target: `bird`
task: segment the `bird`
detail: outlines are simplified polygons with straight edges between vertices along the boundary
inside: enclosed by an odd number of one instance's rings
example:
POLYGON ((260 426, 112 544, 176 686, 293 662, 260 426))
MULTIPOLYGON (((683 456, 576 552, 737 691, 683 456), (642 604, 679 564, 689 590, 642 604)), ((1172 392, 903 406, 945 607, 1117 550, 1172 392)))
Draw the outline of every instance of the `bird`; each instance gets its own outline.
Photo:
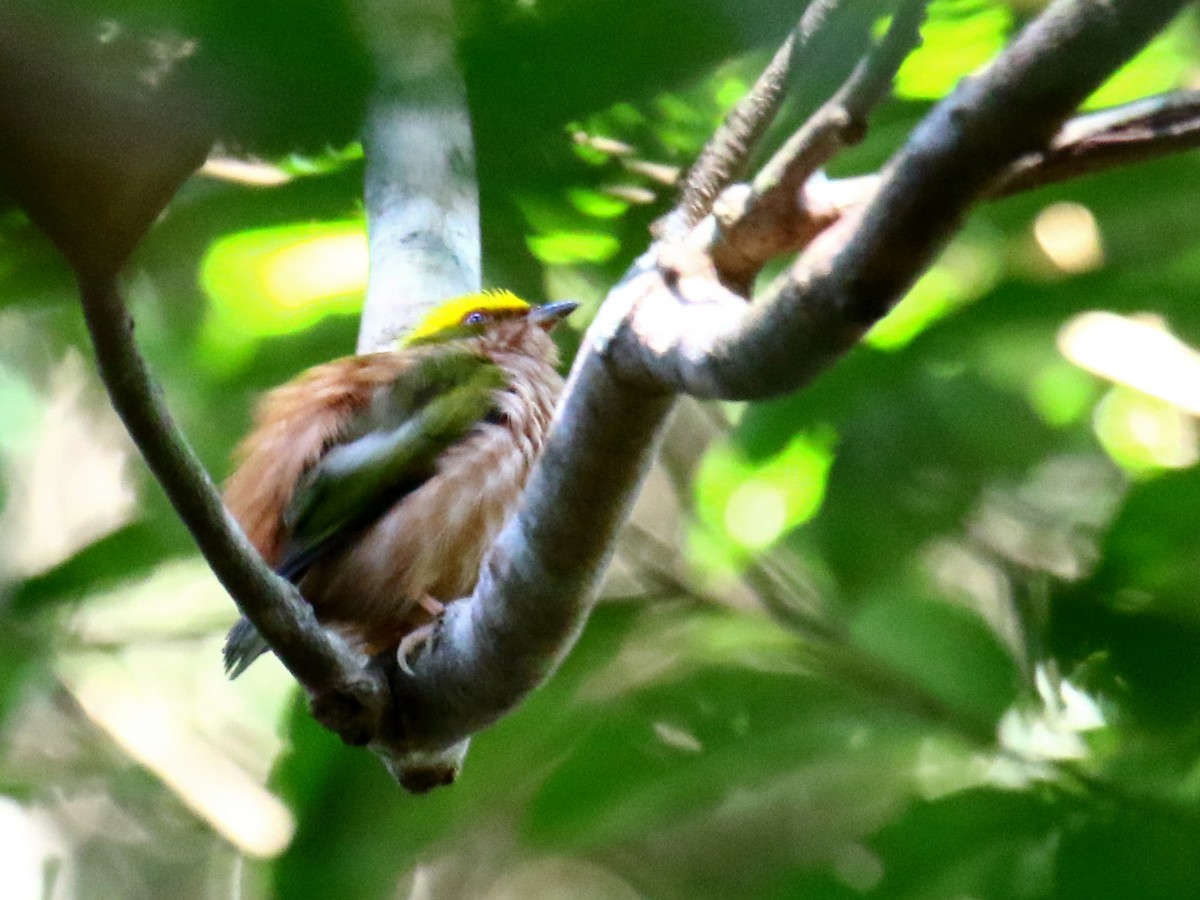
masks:
MULTIPOLYGON (((408 656, 429 637, 445 604, 472 593, 485 553, 516 504, 544 442, 563 382, 557 370, 558 352, 549 332, 579 306, 570 300, 534 306, 509 291, 495 290, 455 297, 436 306, 389 350, 341 358, 312 368, 264 395, 258 405, 252 430, 233 453, 236 466, 223 491, 227 509, 266 562, 295 585, 320 621, 367 655, 395 652, 401 667, 410 672, 408 656)), ((226 672, 234 679, 270 647, 244 616, 230 630, 223 652, 226 672)))

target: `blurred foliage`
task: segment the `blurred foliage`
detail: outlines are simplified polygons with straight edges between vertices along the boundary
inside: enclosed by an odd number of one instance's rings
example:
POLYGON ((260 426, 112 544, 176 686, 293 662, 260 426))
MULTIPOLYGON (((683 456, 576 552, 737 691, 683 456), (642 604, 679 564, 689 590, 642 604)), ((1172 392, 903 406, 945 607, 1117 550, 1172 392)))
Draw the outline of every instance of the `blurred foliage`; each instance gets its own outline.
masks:
MULTIPOLYGON (((0 753, 0 856, 11 897, 333 897, 1178 898, 1200 896, 1200 452, 1195 417, 1200 410, 1200 161, 1192 153, 986 205, 867 342, 805 392, 760 404, 713 407, 709 421, 725 421, 668 490, 650 490, 635 519, 650 552, 620 554, 632 591, 615 583, 559 674, 515 714, 476 738, 460 783, 421 799, 402 795, 374 760, 316 727, 279 667, 267 659, 234 686, 222 682, 217 648, 234 612, 108 411, 93 374, 70 276, 45 238, 12 206, 0 210, 0 753), (1175 339, 1139 353, 1145 329, 1175 339)), ((186 183, 136 252, 127 282, 141 342, 178 420, 218 478, 261 390, 352 347, 365 266, 357 128, 371 76, 360 35, 371 4, 137 0, 14 0, 5 7, 44 40, 45 110, 75 89, 100 111, 169 81, 172 116, 153 120, 98 172, 123 172, 183 128, 216 138, 221 158, 186 183)), ((488 279, 536 298, 575 296, 592 309, 644 244, 677 176, 761 67, 796 13, 792 5, 756 0, 617 2, 613 0, 461 0, 462 51, 476 131, 488 279)), ((925 35, 863 143, 830 167, 838 177, 878 168, 937 97, 992 56, 1040 4, 1026 0, 935 0, 925 35)), ((1197 83, 1200 23, 1193 9, 1094 96, 1095 106, 1197 83)), ((887 4, 862 2, 798 85, 779 130, 793 127, 850 67, 887 4)), ((78 126, 112 137, 98 114, 78 126)))

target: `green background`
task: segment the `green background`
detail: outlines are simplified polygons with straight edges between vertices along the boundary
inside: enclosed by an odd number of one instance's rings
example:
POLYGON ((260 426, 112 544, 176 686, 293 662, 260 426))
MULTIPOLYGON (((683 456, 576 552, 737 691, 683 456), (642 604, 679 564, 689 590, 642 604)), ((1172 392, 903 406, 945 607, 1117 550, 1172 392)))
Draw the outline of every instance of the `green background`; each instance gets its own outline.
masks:
MULTIPOLYGON (((1200 158, 1186 154, 984 205, 896 312, 811 389, 767 403, 687 408, 579 646, 554 678, 512 716, 476 738, 460 782, 423 798, 403 795, 371 756, 318 729, 273 659, 230 686, 221 679, 219 642, 236 615, 123 434, 98 385, 69 271, 40 232, 9 202, 0 211, 0 726, 0 860, 30 897, 1165 898, 1200 896, 1200 478, 1195 398, 1200 376, 1200 158), (1125 330, 1087 357, 1075 336, 1100 322, 1125 330), (1136 334, 1164 338, 1170 351, 1139 355, 1136 334)), ((189 179, 135 253, 126 282, 140 341, 178 421, 218 479, 262 389, 353 348, 365 268, 361 151, 354 138, 371 78, 357 23, 341 2, 87 2, 36 4, 54 71, 120 103, 157 71, 177 94, 186 120, 216 134, 222 156, 254 161, 255 185, 216 170, 189 179)), ((535 299, 581 299, 587 320, 671 202, 665 167, 686 167, 794 20, 795 9, 765 0, 463 0, 460 47, 477 141, 487 281, 535 299)), ((831 166, 834 177, 874 171, 938 97, 995 55, 1038 3, 935 0, 923 47, 907 62, 864 143, 831 166)), ((1088 102, 1097 107, 1198 83, 1200 22, 1192 9, 1088 102)), ((777 133, 794 127, 850 65, 885 3, 862 3, 797 84, 777 133)))

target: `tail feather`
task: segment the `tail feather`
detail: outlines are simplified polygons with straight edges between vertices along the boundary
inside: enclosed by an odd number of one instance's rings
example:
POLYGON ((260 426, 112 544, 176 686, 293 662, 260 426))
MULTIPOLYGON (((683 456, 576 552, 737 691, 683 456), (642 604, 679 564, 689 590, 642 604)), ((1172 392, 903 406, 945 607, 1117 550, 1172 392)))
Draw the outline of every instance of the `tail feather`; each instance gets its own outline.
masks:
POLYGON ((269 649, 268 645, 246 618, 242 616, 229 632, 223 649, 224 665, 227 676, 231 679, 235 679, 247 669, 255 660, 269 649))

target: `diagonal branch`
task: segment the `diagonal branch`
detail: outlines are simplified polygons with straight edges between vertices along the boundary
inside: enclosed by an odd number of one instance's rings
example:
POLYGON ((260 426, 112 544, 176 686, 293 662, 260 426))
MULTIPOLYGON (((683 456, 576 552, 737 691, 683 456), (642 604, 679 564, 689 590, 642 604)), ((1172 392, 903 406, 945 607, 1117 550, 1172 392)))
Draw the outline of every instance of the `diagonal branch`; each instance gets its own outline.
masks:
POLYGON ((801 386, 851 348, 866 330, 897 302, 959 226, 968 209, 994 189, 1012 165, 1043 148, 1078 104, 1170 20, 1183 1, 1137 0, 1099 4, 1080 0, 1059 0, 1028 27, 981 75, 965 81, 925 118, 881 175, 880 185, 863 208, 848 214, 806 249, 789 273, 748 309, 733 306, 714 283, 688 297, 659 291, 655 304, 643 306, 611 350, 620 371, 643 383, 705 396, 745 399, 764 397, 801 386))
POLYGON ((882 187, 863 212, 838 224, 831 245, 813 246, 762 302, 747 308, 740 298, 721 288, 702 256, 656 245, 637 262, 608 298, 577 359, 544 456, 535 471, 518 515, 504 527, 473 596, 451 606, 432 651, 421 658, 412 676, 396 675, 393 686, 403 706, 406 738, 417 749, 444 746, 503 715, 546 678, 582 630, 597 578, 651 457, 674 390, 733 397, 759 397, 797 386, 831 363, 899 298, 1006 167, 1045 144, 1078 103, 1158 30, 1183 3, 1156 0, 1058 0, 982 76, 964 84, 924 121, 885 172, 882 187))
MULTIPOLYGON (((1068 119, 1046 149, 1025 155, 1009 166, 986 193, 989 199, 1000 198, 1119 167, 1124 167, 1200 147, 1200 91, 1174 91, 1068 119)), ((882 182, 881 175, 866 175, 827 181, 818 190, 822 205, 841 214, 868 201, 882 182)))
POLYGON ((1179 91, 1148 98, 1075 118, 1067 122, 1046 150, 1032 154, 1016 162, 991 192, 991 196, 1005 196, 1119 166, 1125 166, 1162 156, 1200 147, 1200 91, 1179 91))
POLYGON ((241 609, 277 652, 284 664, 319 701, 316 711, 324 723, 352 743, 364 743, 376 731, 386 696, 386 686, 376 674, 363 669, 365 660, 319 626, 311 608, 292 586, 271 571, 229 516, 209 476, 171 418, 158 387, 138 351, 133 334, 133 322, 121 298, 115 276, 93 274, 79 277, 84 314, 96 354, 98 369, 113 404, 146 461, 223 586, 237 599, 241 609))

